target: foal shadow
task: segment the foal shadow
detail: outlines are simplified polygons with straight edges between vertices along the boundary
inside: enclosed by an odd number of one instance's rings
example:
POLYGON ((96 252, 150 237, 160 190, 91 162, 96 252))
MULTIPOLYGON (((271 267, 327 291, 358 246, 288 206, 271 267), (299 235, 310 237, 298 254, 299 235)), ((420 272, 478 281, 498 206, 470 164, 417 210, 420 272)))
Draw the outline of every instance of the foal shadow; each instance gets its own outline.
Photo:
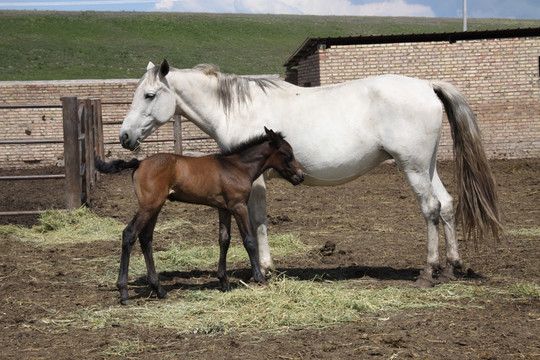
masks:
MULTIPOLYGON (((192 270, 187 272, 183 271, 163 271, 158 274, 160 283, 167 292, 174 290, 207 290, 220 289, 221 287, 220 283, 217 277, 217 271, 196 270, 192 270), (178 279, 186 279, 186 281, 178 281, 178 279), (166 284, 172 281, 176 282, 172 284, 166 284), (194 281, 193 279, 198 279, 194 281)), ((135 300, 141 298, 146 298, 155 297, 155 294, 149 285, 147 275, 142 275, 135 280, 129 283, 129 289, 138 295, 130 296, 130 300, 135 300)))

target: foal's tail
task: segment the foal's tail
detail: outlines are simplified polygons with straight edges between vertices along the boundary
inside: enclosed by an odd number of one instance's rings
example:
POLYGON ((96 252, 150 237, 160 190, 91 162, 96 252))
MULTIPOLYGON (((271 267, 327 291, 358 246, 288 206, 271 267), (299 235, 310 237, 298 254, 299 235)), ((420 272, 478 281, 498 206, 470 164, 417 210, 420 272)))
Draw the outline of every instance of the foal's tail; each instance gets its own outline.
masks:
POLYGON ((114 160, 108 163, 96 158, 95 161, 95 168, 102 173, 117 173, 130 168, 134 169, 138 168, 141 161, 135 158, 132 159, 128 162, 121 160, 114 160))
POLYGON ((431 81, 431 85, 444 106, 450 124, 452 137, 454 142, 454 153, 456 160, 458 203, 456 213, 456 219, 462 224, 466 238, 482 239, 490 232, 497 241, 500 237, 503 229, 500 219, 500 212, 496 190, 496 184, 483 147, 475 116, 465 98, 453 85, 442 81, 431 81))

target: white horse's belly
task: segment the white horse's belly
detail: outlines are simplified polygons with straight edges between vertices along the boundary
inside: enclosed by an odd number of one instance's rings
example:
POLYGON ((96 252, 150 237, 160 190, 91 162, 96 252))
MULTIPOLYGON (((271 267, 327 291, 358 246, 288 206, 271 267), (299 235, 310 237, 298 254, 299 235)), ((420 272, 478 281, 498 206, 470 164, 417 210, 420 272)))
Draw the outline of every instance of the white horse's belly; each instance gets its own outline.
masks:
POLYGON ((301 155, 296 157, 304 173, 305 177, 304 184, 316 186, 329 186, 343 184, 353 180, 358 177, 368 172, 382 162, 390 158, 386 152, 379 150, 371 150, 355 156, 350 156, 350 154, 339 156, 333 159, 327 158, 327 161, 323 161, 319 158, 319 162, 312 162, 305 158, 301 155))

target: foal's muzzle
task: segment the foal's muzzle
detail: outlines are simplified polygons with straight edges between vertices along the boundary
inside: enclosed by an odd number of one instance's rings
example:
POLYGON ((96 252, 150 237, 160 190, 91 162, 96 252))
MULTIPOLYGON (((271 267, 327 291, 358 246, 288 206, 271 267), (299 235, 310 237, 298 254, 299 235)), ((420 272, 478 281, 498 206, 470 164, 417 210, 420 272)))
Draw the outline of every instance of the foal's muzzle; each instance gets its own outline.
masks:
POLYGON ((298 172, 293 176, 291 178, 291 182, 294 186, 298 185, 304 181, 304 176, 302 172, 298 172))

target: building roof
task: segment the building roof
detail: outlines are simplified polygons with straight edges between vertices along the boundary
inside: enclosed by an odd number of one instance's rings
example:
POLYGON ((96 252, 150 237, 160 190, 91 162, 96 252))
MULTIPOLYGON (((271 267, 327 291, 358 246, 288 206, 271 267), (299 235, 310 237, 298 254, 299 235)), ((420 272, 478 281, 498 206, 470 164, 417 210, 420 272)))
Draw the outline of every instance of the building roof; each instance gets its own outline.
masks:
POLYGON ((457 41, 486 39, 523 37, 540 36, 540 27, 535 28, 496 30, 469 31, 463 32, 444 33, 385 35, 358 36, 342 37, 312 38, 307 38, 303 43, 287 61, 283 66, 288 67, 297 66, 300 60, 312 54, 318 49, 339 45, 379 44, 386 43, 421 42, 447 41, 453 43, 457 41))

